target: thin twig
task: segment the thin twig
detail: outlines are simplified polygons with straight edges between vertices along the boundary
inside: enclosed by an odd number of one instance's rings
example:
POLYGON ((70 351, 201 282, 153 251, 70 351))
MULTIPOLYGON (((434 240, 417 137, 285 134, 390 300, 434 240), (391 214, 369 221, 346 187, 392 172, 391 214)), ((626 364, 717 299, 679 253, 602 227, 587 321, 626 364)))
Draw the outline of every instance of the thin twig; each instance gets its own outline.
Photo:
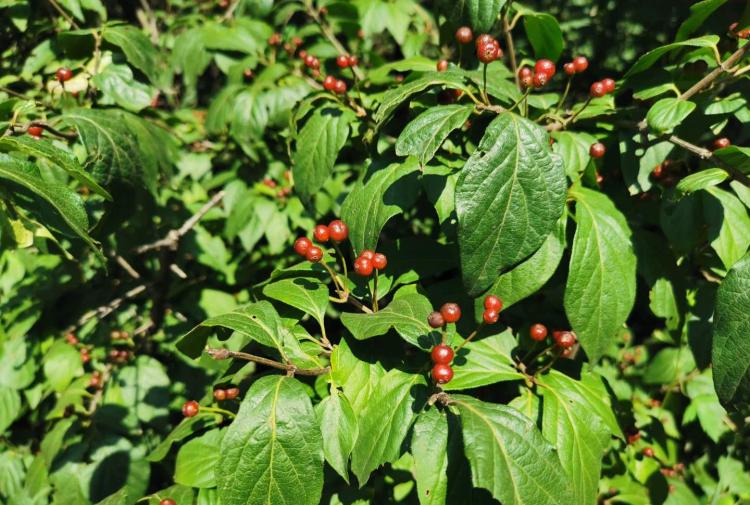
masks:
POLYGON ((52 134, 66 139, 73 140, 77 138, 78 134, 75 132, 63 132, 58 130, 45 122, 37 121, 33 121, 28 124, 20 126, 16 125, 11 125, 10 129, 12 134, 19 133, 26 133, 29 127, 35 126, 40 127, 52 134))
POLYGON ((507 52, 508 50, 511 65, 511 69, 513 73, 516 86, 520 89, 520 81, 518 75, 517 63, 516 58, 514 44, 512 36, 512 30, 508 21, 507 16, 508 12, 503 18, 503 30, 505 37, 507 52))
POLYGON ((134 279, 140 279, 141 277, 139 273, 133 268, 127 260, 120 255, 113 252, 112 255, 117 263, 134 279))
MULTIPOLYGON (((338 40, 335 35, 325 21, 320 17, 319 12, 315 10, 310 2, 306 1, 305 3, 308 15, 318 24, 323 34, 336 49, 341 54, 350 54, 338 40)), ((351 69, 359 80, 364 80, 365 76, 357 66, 355 66, 351 69)))
POLYGON ((119 307, 126 301, 131 299, 139 295, 147 290, 148 286, 147 284, 142 284, 130 290, 120 297, 116 298, 108 303, 90 311, 81 316, 75 325, 66 331, 73 331, 82 326, 95 317, 101 319, 107 316, 119 307))
POLYGON ((80 30, 80 27, 68 13, 54 0, 49 0, 49 3, 71 24, 71 26, 77 30, 80 30))
POLYGON ((717 78, 723 73, 726 72, 734 66, 750 49, 750 43, 748 43, 739 48, 728 58, 706 76, 680 95, 680 100, 687 100, 710 85, 717 78))
POLYGON ((208 348, 204 351, 215 359, 220 360, 231 358, 236 358, 264 365, 281 370, 283 370, 293 375, 315 376, 324 375, 330 372, 330 367, 306 369, 297 368, 294 364, 286 364, 273 360, 244 352, 232 351, 225 349, 208 348))

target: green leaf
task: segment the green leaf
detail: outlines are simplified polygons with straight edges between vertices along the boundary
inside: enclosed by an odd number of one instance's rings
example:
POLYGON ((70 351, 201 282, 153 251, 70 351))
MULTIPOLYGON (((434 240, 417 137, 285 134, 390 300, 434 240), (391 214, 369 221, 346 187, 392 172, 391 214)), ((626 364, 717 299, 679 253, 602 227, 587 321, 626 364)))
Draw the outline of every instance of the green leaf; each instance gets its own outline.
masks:
POLYGON ((380 233, 384 225, 393 217, 411 208, 419 195, 418 164, 416 158, 408 158, 402 163, 392 163, 382 168, 370 167, 364 179, 357 182, 343 203, 341 209, 341 216, 350 227, 350 240, 355 251, 366 249, 376 250, 380 233))
POLYGON ((545 132, 535 124, 512 113, 503 113, 490 123, 477 149, 468 160, 458 179, 455 196, 459 228, 458 236, 463 279, 469 295, 474 296, 490 287, 502 270, 514 265, 537 250, 553 230, 564 209, 566 184, 564 171, 560 159, 551 155, 545 132))
POLYGON ((493 26, 506 2, 506 0, 462 0, 450 5, 460 17, 459 19, 466 20, 472 29, 477 33, 489 32, 493 26))
POLYGON ((682 22, 678 30, 675 40, 680 41, 684 40, 698 29, 713 12, 727 2, 727 0, 703 0, 695 3, 690 6, 690 16, 682 22))
POLYGON ((448 488, 448 460, 449 428, 447 414, 434 407, 423 412, 418 416, 414 426, 411 444, 411 451, 414 458, 414 477, 417 485, 418 495, 420 505, 442 505, 446 503, 448 488))
POLYGON ((389 118, 394 111, 412 95, 425 90, 433 86, 445 85, 452 89, 466 90, 464 83, 464 75, 461 71, 455 70, 449 70, 445 72, 429 72, 413 80, 407 81, 400 85, 390 89, 384 93, 379 106, 373 117, 376 123, 380 124, 389 118))
POLYGON ((103 39, 108 42, 119 47, 123 51, 129 63, 144 73, 149 79, 151 83, 161 88, 165 88, 161 58, 159 52, 142 31, 136 27, 131 25, 117 25, 115 26, 107 26, 103 29, 102 34, 103 39))
POLYGON ((502 299, 506 308, 518 302, 535 293, 545 285, 555 272, 562 258, 566 245, 565 230, 568 216, 564 215, 558 223, 555 229, 547 238, 542 245, 534 254, 512 269, 500 275, 496 282, 491 286, 488 292, 494 294, 502 299))
POLYGON ((181 447, 176 457, 174 479, 175 483, 197 488, 210 488, 216 486, 215 468, 221 454, 215 449, 220 446, 224 435, 224 430, 210 430, 202 435, 192 439, 181 447))
POLYGON ((312 276, 300 276, 298 277, 284 279, 267 285, 263 289, 263 294, 269 297, 292 306, 310 315, 322 324, 329 301, 329 290, 327 285, 322 283, 320 279, 312 276))
POLYGON ((475 388, 503 381, 523 380, 524 376, 515 369, 515 364, 511 356, 511 351, 517 346, 511 330, 508 329, 501 333, 489 336, 480 340, 471 342, 458 351, 452 366, 455 373, 454 378, 442 388, 449 391, 475 388))
POLYGON ((4 433, 7 428, 12 424, 21 413, 21 399, 17 391, 6 386, 0 384, 0 434, 4 433))
POLYGON ((143 422, 158 425, 166 424, 165 420, 169 413, 167 406, 169 399, 169 389, 171 382, 164 365, 156 359, 146 355, 139 355, 133 364, 120 369, 115 375, 115 379, 121 387, 119 404, 128 408, 133 408, 138 419, 143 422))
POLYGON ((45 139, 34 139, 27 136, 10 136, 0 139, 0 147, 7 147, 13 150, 19 151, 38 158, 43 158, 48 160, 61 168, 81 183, 88 187, 93 191, 108 200, 112 200, 111 195, 105 190, 85 171, 82 168, 76 159, 68 152, 56 146, 51 142, 45 139))
POLYGON ((331 174, 339 152, 346 142, 349 135, 349 124, 354 118, 354 114, 350 111, 331 106, 318 108, 308 120, 296 138, 296 147, 293 157, 293 174, 296 188, 304 199, 308 199, 321 189, 331 174))
POLYGON ((431 335, 434 331, 427 323, 427 318, 432 309, 430 301, 424 296, 418 293, 402 291, 394 294, 394 298, 386 308, 371 314, 345 312, 341 314, 341 321, 356 339, 363 340, 385 334, 392 328, 396 330, 403 339, 415 346, 428 350, 436 341, 431 335))
POLYGON ((750 341, 747 337, 750 332, 750 320, 747 316, 747 308, 750 303, 750 255, 746 255, 732 267, 718 289, 714 316, 712 350, 712 358, 715 388, 721 402, 726 408, 741 408, 750 405, 750 341))
POLYGON ((564 132, 556 132, 553 136, 556 141, 554 145, 555 151, 562 159, 566 174, 571 180, 577 180, 589 165, 591 158, 589 153, 591 145, 596 142, 596 138, 589 134, 584 132, 564 132))
POLYGON ((733 146, 730 146, 713 151, 713 155, 729 166, 740 172, 747 174, 750 173, 750 147, 733 146))
POLYGON ((680 348, 672 347, 668 347, 660 350, 651 358, 643 375, 643 381, 647 384, 668 384, 678 380, 682 381, 696 366, 692 353, 685 347, 680 348))
POLYGON ((452 131, 463 126, 473 110, 473 105, 448 105, 433 107, 427 110, 406 125, 399 137, 396 144, 396 154, 400 156, 415 155, 423 166, 432 159, 441 145, 452 131))
POLYGON ((712 371, 709 367, 696 377, 692 378, 687 384, 686 392, 691 401, 683 416, 683 426, 696 417, 702 429, 714 443, 719 443, 721 436, 729 430, 731 423, 725 410, 720 403, 713 385, 712 371))
POLYGON ((547 58, 556 61, 560 56, 564 47, 564 41, 562 31, 557 21, 552 15, 545 13, 531 13, 523 15, 524 27, 529 41, 533 48, 536 58, 547 58))
POLYGON ((217 417, 210 413, 200 413, 196 416, 183 419, 153 450, 148 456, 147 460, 153 462, 161 461, 169 452, 173 444, 193 435, 200 431, 216 424, 217 417))
POLYGON ((703 211, 708 227, 708 236, 711 241, 711 245, 721 260, 727 270, 746 253, 750 244, 750 218, 745 207, 739 199, 731 193, 716 187, 709 187, 703 194, 703 211))
POLYGON ((702 189, 706 189, 718 185, 727 179, 729 175, 725 170, 718 168, 711 168, 691 174, 680 180, 676 187, 678 191, 684 194, 689 194, 702 189))
POLYGON ((658 132, 668 132, 680 124, 696 107, 696 103, 677 98, 672 97, 668 98, 664 98, 656 102, 649 110, 647 114, 647 121, 649 126, 654 130, 658 132))
POLYGON ((348 462, 358 436, 358 427, 356 415, 347 398, 335 387, 331 392, 331 395, 327 397, 315 407, 318 418, 323 439, 323 448, 326 461, 331 465, 331 467, 349 484, 348 462))
POLYGON ((569 320, 590 360, 597 361, 613 341, 629 314, 635 299, 636 277, 636 261, 630 238, 631 232, 624 217, 605 194, 575 185, 569 192, 576 201, 576 217, 577 227, 573 243, 567 283, 564 298, 564 307, 569 320))
POLYGON ((344 394, 349 401, 355 413, 360 414, 364 410, 377 387, 379 380, 385 373, 383 366, 378 363, 371 363, 354 355, 345 339, 342 339, 339 344, 335 345, 331 357, 331 378, 336 385, 342 387, 344 394))
POLYGON ((45 355, 43 361, 43 368, 45 376, 54 391, 60 393, 65 390, 75 377, 83 374, 83 369, 79 352, 72 346, 62 341, 57 341, 50 348, 45 355))
MULTIPOLYGON (((63 184, 48 182, 42 179, 38 169, 35 165, 9 156, 4 154, 0 154, 0 179, 8 180, 24 188, 40 198, 51 207, 57 217, 61 219, 61 229, 79 237, 89 245, 97 256, 104 262, 104 258, 98 244, 88 235, 88 218, 81 197, 76 193, 63 184)), ((47 209, 39 208, 40 213, 47 209)))
POLYGON ((219 498, 224 505, 279 504, 318 505, 323 487, 323 445, 321 435, 310 400, 303 385, 294 378, 275 375, 261 378, 254 383, 243 399, 237 416, 229 427, 222 442, 217 470, 219 498))
POLYGON ((137 112, 149 106, 151 102, 153 92, 151 88, 135 80, 131 69, 126 65, 122 65, 110 64, 92 78, 92 82, 103 94, 106 100, 102 100, 102 103, 113 103, 133 112, 137 112))
POLYGON ((631 67, 625 75, 625 78, 646 70, 652 66, 664 55, 674 50, 686 47, 716 47, 720 38, 714 34, 705 36, 676 42, 659 47, 648 52, 639 57, 635 64, 631 67))
POLYGON ((356 475, 361 488, 367 481, 371 473, 384 463, 396 461, 400 455, 401 446, 417 414, 423 407, 426 401, 427 389, 426 381, 422 375, 405 373, 394 368, 380 379, 375 389, 358 421, 359 431, 352 455, 352 471, 356 475))
POLYGON ((471 465, 472 482, 475 486, 489 490, 494 498, 506 505, 556 505, 577 503, 574 498, 571 485, 553 448, 543 437, 532 420, 508 406, 483 402, 467 396, 457 395, 452 397, 452 403, 460 413, 466 455, 471 465))

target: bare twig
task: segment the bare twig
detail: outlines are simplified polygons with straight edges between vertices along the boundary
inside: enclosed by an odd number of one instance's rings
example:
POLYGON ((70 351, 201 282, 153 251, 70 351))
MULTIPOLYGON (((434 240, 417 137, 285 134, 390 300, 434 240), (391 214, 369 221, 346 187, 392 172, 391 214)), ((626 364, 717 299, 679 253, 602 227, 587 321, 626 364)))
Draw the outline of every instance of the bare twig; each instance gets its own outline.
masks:
POLYGON ((69 22, 71 26, 77 30, 80 30, 80 27, 66 11, 54 0, 49 0, 49 4, 56 10, 69 22))
POLYGON ((508 50, 511 65, 511 69, 513 73, 516 86, 520 89, 520 83, 518 75, 517 63, 516 58, 514 44, 512 36, 512 30, 508 21, 507 14, 503 18, 503 31, 505 36, 506 46, 507 52, 508 50))
POLYGON ((141 294, 147 290, 148 286, 147 284, 141 284, 130 290, 120 297, 116 298, 105 304, 82 315, 78 320, 74 326, 70 327, 67 331, 73 331, 82 326, 95 317, 101 319, 107 316, 122 305, 125 302, 141 294))
POLYGON ((285 371, 291 375, 295 375, 315 376, 324 375, 330 372, 330 367, 306 369, 301 369, 292 364, 286 364, 273 360, 259 356, 243 352, 232 351, 225 349, 206 348, 205 352, 215 359, 220 360, 231 358, 236 358, 245 360, 268 366, 274 368, 285 371))
POLYGON ((739 48, 728 58, 706 76, 680 95, 680 100, 687 100, 712 84, 715 79, 719 77, 723 73, 729 71, 747 52, 750 48, 750 43, 739 48))
POLYGON ((39 121, 33 121, 26 125, 12 125, 9 129, 10 133, 26 133, 30 127, 35 126, 40 127, 52 134, 65 139, 72 140, 77 138, 78 134, 75 132, 63 132, 58 130, 45 122, 39 121))
MULTIPOLYGON (((336 49, 341 54, 350 54, 338 40, 328 24, 321 18, 317 10, 312 6, 311 2, 305 2, 308 15, 318 24, 323 34, 336 49)), ((364 75, 357 65, 351 68, 358 80, 364 80, 364 75)))
POLYGON ((120 255, 113 252, 112 256, 115 260, 132 278, 137 279, 141 278, 140 274, 133 268, 127 260, 120 255))
POLYGON ((140 0, 140 4, 143 9, 139 12, 137 12, 137 16, 143 27, 149 31, 151 41, 155 44, 157 44, 159 40, 159 33, 156 18, 147 0, 140 0), (143 14, 139 15, 141 11, 143 14))

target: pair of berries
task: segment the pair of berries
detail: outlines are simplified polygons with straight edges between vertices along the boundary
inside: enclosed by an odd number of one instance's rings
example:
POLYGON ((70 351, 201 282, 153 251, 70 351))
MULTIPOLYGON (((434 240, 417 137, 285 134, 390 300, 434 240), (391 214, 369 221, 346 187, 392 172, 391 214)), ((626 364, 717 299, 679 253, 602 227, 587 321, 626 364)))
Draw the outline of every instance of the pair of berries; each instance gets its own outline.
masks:
POLYGON ((600 142, 596 142, 590 146, 589 153, 591 157, 596 158, 600 158, 604 156, 606 152, 606 148, 604 144, 600 142))
POLYGON ((354 269, 357 274, 364 277, 370 276, 374 269, 378 271, 384 269, 387 265, 387 257, 381 253, 376 253, 370 250, 363 250, 355 261, 354 264, 354 269))
POLYGON ((533 72, 529 67, 522 67, 518 72, 519 81, 524 88, 532 87, 539 89, 546 85, 555 74, 556 70, 554 63, 548 59, 539 59, 535 63, 533 72))
POLYGON ((70 332, 65 335, 65 339, 68 344, 72 345, 76 345, 80 342, 79 341, 75 334, 71 332, 70 332))
POLYGON ((498 297, 494 295, 487 295, 484 300, 484 306, 483 319, 484 323, 489 324, 493 324, 497 322, 499 318, 499 313, 502 309, 503 305, 502 300, 498 297))
POLYGON ((300 56, 303 60, 305 66, 313 70, 318 70, 320 67, 320 60, 316 57, 308 53, 304 52, 304 58, 302 55, 304 51, 300 51, 300 56))
POLYGON ((42 138, 41 137, 43 133, 43 128, 37 125, 33 125, 28 127, 27 132, 30 136, 36 139, 42 138))
POLYGON ((446 303, 441 306, 440 310, 431 312, 428 317, 428 324, 433 328, 440 328, 444 326, 448 323, 455 323, 461 318, 461 310, 458 304, 454 303, 446 303))
POLYGON ((331 75, 327 75, 323 82, 323 87, 328 91, 334 92, 336 94, 345 94, 347 90, 347 85, 345 81, 336 78, 331 75))
POLYGON ((358 57, 354 56, 342 54, 336 58, 336 63, 339 68, 344 68, 357 66, 358 62, 358 57))
POLYGON ((213 393, 214 398, 218 401, 229 400, 234 400, 239 396, 240 392, 239 388, 235 387, 224 389, 215 389, 213 393))
POLYGON ((571 76, 577 73, 581 73, 585 71, 588 67, 589 63, 586 57, 579 55, 571 61, 564 64, 563 67, 564 72, 568 75, 571 76))
POLYGON ((609 78, 602 79, 604 80, 593 82, 590 87, 590 97, 595 98, 602 97, 614 91, 616 87, 614 79, 609 78))
POLYGON ((731 141, 727 138, 726 137, 722 137, 714 140, 713 145, 714 149, 719 149, 727 147, 731 145, 731 141))
POLYGON ((200 411, 200 407, 197 401, 192 400, 184 403, 182 407, 182 412, 185 417, 193 417, 197 415, 200 411))
POLYGON ((280 33, 276 32, 269 37, 267 41, 268 45, 275 46, 280 44, 282 40, 282 37, 280 33))
POLYGON ((83 348, 79 350, 80 356, 80 358, 82 363, 88 363, 91 359, 90 352, 88 348, 83 348))
POLYGON ((431 373, 433 380, 438 384, 444 384, 450 381, 453 377, 454 373, 450 365, 454 357, 454 352, 452 348, 445 344, 441 344, 434 346, 431 352, 431 358, 434 364, 431 373))
POLYGON ((574 332, 570 331, 553 331, 553 338, 555 342, 558 347, 565 350, 573 347, 577 342, 577 338, 574 332))
POLYGON ((102 385, 103 380, 101 372, 97 371, 94 371, 89 381, 89 387, 96 389, 99 389, 102 385))
POLYGON ((61 83, 65 82, 69 80, 73 77, 73 73, 71 69, 66 67, 61 67, 56 71, 55 76, 57 80, 61 83))
POLYGON ((476 51, 477 57, 482 63, 487 64, 491 63, 491 62, 503 57, 503 52, 497 40, 489 34, 480 34, 476 40, 476 51))
MULTIPOLYGON (((313 234, 316 241, 320 243, 325 243, 331 240, 337 243, 347 239, 349 232, 348 226, 342 220, 332 220, 328 226, 319 223, 314 229, 313 234)), ((294 243, 294 249, 296 253, 314 263, 321 261, 323 257, 323 252, 321 248, 316 246, 306 237, 298 237, 294 243)))

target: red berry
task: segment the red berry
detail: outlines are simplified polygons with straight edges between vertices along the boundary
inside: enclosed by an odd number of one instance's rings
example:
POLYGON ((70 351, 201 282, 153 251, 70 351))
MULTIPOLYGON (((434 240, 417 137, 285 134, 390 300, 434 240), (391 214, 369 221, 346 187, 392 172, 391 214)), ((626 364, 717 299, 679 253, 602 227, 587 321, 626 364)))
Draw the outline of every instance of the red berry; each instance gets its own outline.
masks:
POLYGON ((239 388, 235 387, 230 388, 226 389, 226 398, 229 400, 233 400, 237 398, 239 396, 240 392, 239 388))
POLYGON ((601 82, 604 86, 604 88, 606 93, 612 93, 615 89, 616 85, 614 80, 610 78, 606 78, 601 81, 601 82))
POLYGON ((307 51, 305 50, 300 50, 298 53, 299 58, 306 62, 307 61, 305 61, 308 55, 307 51))
POLYGON ((563 64, 563 69, 566 74, 570 76, 575 75, 576 71, 574 63, 570 62, 563 64))
POLYGON ((170 498, 164 498, 166 499, 162 499, 159 503, 159 505, 176 505, 176 501, 170 498))
POLYGON ((491 42, 495 42, 495 38, 488 34, 480 34, 476 39, 475 44, 477 49, 484 45, 491 42))
POLYGON ((741 39, 746 39, 750 38, 750 28, 746 28, 737 32, 737 37, 741 39))
POLYGON ((585 71, 588 67, 589 63, 586 57, 582 56, 577 56, 572 61, 575 67, 575 69, 577 73, 581 73, 585 71))
POLYGON ((538 89, 544 86, 548 81, 550 77, 549 75, 543 72, 538 72, 534 74, 532 81, 534 87, 538 89))
POLYGON ((198 414, 200 409, 199 405, 197 401, 188 401, 183 404, 182 408, 182 412, 185 417, 193 417, 198 414))
POLYGON ((436 66, 438 72, 443 72, 447 70, 449 65, 448 61, 443 59, 444 60, 439 60, 436 66))
POLYGON ((85 348, 80 350, 80 358, 82 363, 88 363, 91 359, 88 349, 85 348))
POLYGON ((72 333, 67 333, 65 336, 66 341, 71 345, 77 345, 79 341, 74 333, 70 332, 72 333))
POLYGON ((292 44, 296 47, 298 47, 302 45, 303 41, 300 37, 296 36, 292 38, 292 44))
POLYGON ((438 311, 434 311, 429 314, 428 319, 428 324, 433 328, 439 328, 445 325, 445 321, 442 314, 438 311))
POLYGON ((656 179, 660 179, 664 174, 664 165, 660 163, 656 165, 652 171, 652 176, 656 179))
POLYGON ((281 38, 281 34, 279 33, 274 33, 269 37, 268 41, 268 45, 274 46, 280 44, 282 39, 281 38))
POLYGON ((56 78, 60 83, 65 82, 69 80, 73 77, 73 73, 71 69, 66 67, 62 67, 57 70, 55 74, 56 78))
POLYGON ((484 323, 489 324, 493 324, 497 322, 499 318, 499 312, 493 309, 488 309, 483 312, 483 319, 484 323))
POLYGON ((548 333, 547 327, 542 324, 538 323, 531 326, 530 331, 530 336, 532 340, 537 341, 543 341, 546 337, 548 333))
POLYGON ((333 76, 331 75, 327 75, 324 80, 323 82, 323 86, 325 90, 332 91, 334 90, 337 79, 333 76))
POLYGON ((530 72, 529 74, 518 77, 521 84, 524 88, 529 88, 533 85, 534 81, 533 76, 530 72))
POLYGON ((725 137, 723 137, 715 139, 713 143, 714 149, 719 149, 727 147, 731 145, 731 143, 729 139, 725 137))
POLYGON ((521 67, 518 71, 518 76, 520 79, 524 79, 526 77, 532 77, 533 73, 530 67, 524 66, 525 67, 521 67))
POLYGON ((457 303, 446 303, 440 308, 440 312, 447 323, 455 323, 460 319, 461 315, 461 310, 457 303))
POLYGON ((589 152, 591 157, 596 158, 600 158, 604 156, 606 152, 606 148, 602 142, 598 142, 591 145, 589 152))
POLYGON ((606 95, 606 89, 603 83, 599 81, 595 81, 597 82, 592 83, 590 89, 590 96, 595 98, 602 97, 606 95))
POLYGON ((639 441, 641 437, 640 432, 638 431, 633 432, 635 433, 629 433, 627 436, 627 440, 628 444, 632 445, 639 441))
POLYGON ((215 389, 213 393, 214 398, 218 401, 222 401, 226 399, 226 390, 222 389, 215 389))
POLYGON ((297 254, 304 257, 309 249, 312 245, 312 242, 306 237, 300 237, 295 240, 294 245, 294 249, 297 254))
POLYGON ((316 70, 318 70, 320 67, 320 62, 318 58, 313 56, 311 58, 311 64, 309 65, 311 69, 316 70))
POLYGON ((322 249, 316 246, 312 245, 308 249, 305 255, 306 259, 311 262, 316 263, 322 260, 323 256, 323 252, 322 249))
POLYGON ((359 255, 359 257, 366 258, 370 260, 374 260, 375 253, 371 250, 367 250, 367 249, 362 251, 359 255))
POLYGON ((502 300, 498 297, 494 295, 487 295, 484 300, 484 308, 490 310, 494 310, 499 312, 503 306, 502 300))
POLYGON ((318 224, 314 229, 313 235, 316 241, 320 243, 325 243, 329 241, 330 237, 330 231, 327 226, 322 224, 318 224))
POLYGON ((564 349, 572 347, 576 342, 576 338, 574 333, 569 331, 563 331, 561 332, 554 332, 553 335, 555 341, 558 346, 564 349))
POLYGON ((335 242, 342 242, 348 238, 349 230, 347 225, 342 221, 337 219, 330 222, 328 226, 329 231, 331 239, 335 242))
POLYGON ((254 77, 254 73, 252 69, 251 69, 248 68, 243 70, 243 74, 244 78, 249 80, 253 78, 254 77))
POLYGON ((431 356, 432 360, 435 364, 440 364, 449 365, 453 359, 454 355, 453 349, 447 345, 443 344, 439 344, 434 347, 431 352, 431 356))
POLYGON ((345 81, 341 80, 337 80, 335 84, 334 91, 337 94, 345 94, 347 90, 347 86, 345 81))
POLYGON ((341 54, 336 59, 336 64, 341 68, 347 68, 349 65, 349 57, 350 56, 341 54))
POLYGON ((500 57, 500 51, 499 46, 496 42, 492 41, 482 45, 477 48, 477 56, 480 61, 485 64, 490 63, 500 57))
POLYGON ((373 262, 369 259, 362 257, 360 257, 355 260, 354 265, 354 270, 358 275, 366 277, 372 274, 373 270, 373 262))
POLYGON ((262 182, 266 186, 273 189, 274 188, 276 188, 277 184, 274 180, 268 177, 265 177, 262 182))
POLYGON ((645 447, 642 452, 644 456, 650 458, 654 457, 654 452, 652 448, 650 447, 645 447))
POLYGON ((358 60, 357 56, 352 55, 347 59, 349 60, 348 63, 350 67, 353 67, 358 65, 358 60))
POLYGON ((40 126, 33 125, 28 127, 27 132, 30 136, 37 138, 41 137, 43 132, 43 128, 40 126))
POLYGON ((454 373, 452 369, 449 365, 443 364, 436 364, 432 369, 431 375, 434 381, 439 384, 444 384, 449 382, 453 377, 454 373))
POLYGON ((384 269, 387 265, 387 258, 384 254, 380 253, 376 253, 373 258, 372 261, 373 266, 376 270, 380 270, 384 269))
POLYGON ((555 75, 556 71, 555 64, 551 60, 547 59, 540 59, 535 63, 534 70, 537 74, 542 73, 546 73, 550 79, 555 75))
POLYGON ((315 58, 313 55, 309 54, 305 54, 304 60, 304 64, 309 68, 313 68, 315 58))
POLYGON ((455 38, 459 43, 464 44, 470 43, 473 38, 473 33, 470 27, 466 26, 461 26, 463 27, 458 28, 455 34, 455 38))

